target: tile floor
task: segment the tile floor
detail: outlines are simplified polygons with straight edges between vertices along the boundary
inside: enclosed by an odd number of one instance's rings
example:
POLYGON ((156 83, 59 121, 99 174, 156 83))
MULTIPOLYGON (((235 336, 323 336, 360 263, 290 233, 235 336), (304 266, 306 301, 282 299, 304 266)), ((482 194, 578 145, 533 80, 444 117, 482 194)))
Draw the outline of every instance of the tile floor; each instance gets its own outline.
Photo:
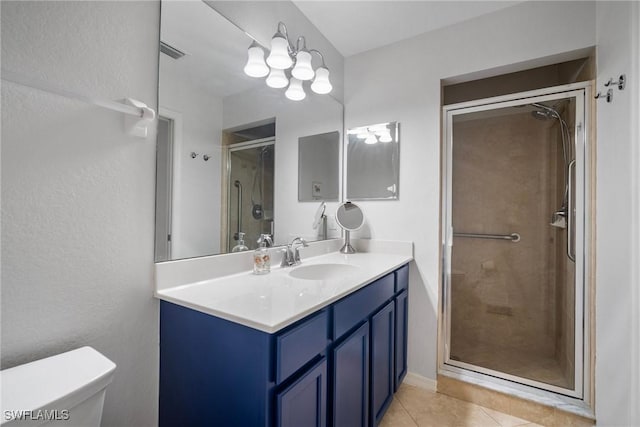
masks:
POLYGON ((425 390, 411 385, 403 384, 397 392, 391 405, 387 411, 380 425, 382 427, 517 427, 539 427, 539 425, 513 416, 438 393, 425 390))

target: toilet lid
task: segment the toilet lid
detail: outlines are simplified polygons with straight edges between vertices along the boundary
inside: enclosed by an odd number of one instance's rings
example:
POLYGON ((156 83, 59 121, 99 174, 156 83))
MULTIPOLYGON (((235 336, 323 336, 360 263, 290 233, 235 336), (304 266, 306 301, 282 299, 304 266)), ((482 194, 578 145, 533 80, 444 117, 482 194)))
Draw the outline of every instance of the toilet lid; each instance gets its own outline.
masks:
POLYGON ((31 411, 48 408, 62 410, 71 408, 107 386, 111 382, 116 365, 110 360, 94 349, 88 346, 8 369, 0 371, 0 425, 4 424, 9 421, 5 416, 5 411, 31 411))

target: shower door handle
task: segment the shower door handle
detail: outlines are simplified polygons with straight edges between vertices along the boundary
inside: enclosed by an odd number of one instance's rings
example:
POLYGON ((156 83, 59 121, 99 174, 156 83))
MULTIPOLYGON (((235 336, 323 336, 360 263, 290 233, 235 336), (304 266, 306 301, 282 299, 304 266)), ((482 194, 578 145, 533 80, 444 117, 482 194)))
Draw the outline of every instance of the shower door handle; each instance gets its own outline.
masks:
POLYGON ((571 261, 575 262, 575 237, 574 226, 575 228, 574 220, 573 191, 573 183, 572 170, 574 174, 576 161, 574 158, 569 164, 567 168, 568 185, 567 204, 567 233, 566 250, 567 256, 571 261))

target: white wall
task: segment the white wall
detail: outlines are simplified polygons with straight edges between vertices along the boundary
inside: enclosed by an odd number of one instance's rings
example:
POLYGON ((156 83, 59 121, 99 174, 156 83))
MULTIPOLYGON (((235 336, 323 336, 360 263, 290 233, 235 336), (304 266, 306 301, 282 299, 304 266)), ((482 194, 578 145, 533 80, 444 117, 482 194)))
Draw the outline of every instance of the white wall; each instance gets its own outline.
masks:
MULTIPOLYGON (((298 138, 311 135, 335 131, 339 131, 342 137, 343 106, 330 97, 311 93, 302 101, 294 102, 285 98, 282 91, 276 91, 266 86, 262 89, 246 92, 224 98, 224 111, 223 128, 231 128, 275 117, 276 125, 274 196, 274 228, 275 243, 279 245, 289 243, 293 237, 299 236, 313 240, 317 240, 318 230, 312 230, 312 224, 319 202, 298 202, 298 138)), ((327 202, 327 216, 333 217, 339 202, 327 202)), ((328 233, 330 237, 340 236, 331 217, 328 233)))
POLYGON ((597 102, 597 183, 596 216, 597 226, 596 297, 596 413, 599 425, 640 425, 639 393, 640 383, 640 302, 639 295, 640 235, 640 150, 639 146, 640 50, 640 4, 636 2, 598 2, 596 10, 597 62, 597 83, 600 91, 607 80, 625 73, 629 79, 626 90, 622 91, 615 89, 613 103, 597 102))
POLYGON ((345 62, 345 128, 398 120, 402 129, 400 147, 400 201, 361 202, 368 224, 366 234, 373 238, 415 241, 415 259, 410 272, 409 330, 409 370, 429 379, 436 379, 438 289, 439 285, 440 101, 440 80, 488 70, 515 71, 555 62, 565 52, 586 48, 595 44, 594 18, 595 8, 593 3, 575 2, 526 2, 494 13, 348 58, 345 62))
POLYGON ((178 143, 174 142, 173 172, 172 235, 171 258, 176 259, 220 253, 221 182, 223 164, 221 156, 222 121, 222 99, 214 97, 200 87, 195 86, 189 76, 188 65, 172 59, 165 55, 160 55, 160 74, 159 97, 160 107, 179 113, 182 119, 181 135, 178 143), (207 162, 202 159, 205 154, 211 156, 207 162), (195 159, 190 156, 192 152, 199 154, 195 159))
MULTIPOLYGON (((123 133, 124 115, 2 81, 2 369, 85 345, 93 346, 117 364, 116 377, 106 393, 103 426, 151 426, 157 424, 158 372, 158 304, 153 298, 155 135, 143 140, 123 133)), ((116 100, 131 96, 156 108, 159 2, 2 2, 2 69, 41 79, 65 89, 105 99, 116 100)))

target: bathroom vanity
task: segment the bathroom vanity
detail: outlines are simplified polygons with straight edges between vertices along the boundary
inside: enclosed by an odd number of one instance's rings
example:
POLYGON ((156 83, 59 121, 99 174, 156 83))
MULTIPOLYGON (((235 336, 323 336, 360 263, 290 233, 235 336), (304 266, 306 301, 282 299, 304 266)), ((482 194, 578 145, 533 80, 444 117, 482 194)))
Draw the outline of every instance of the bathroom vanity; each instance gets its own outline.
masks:
POLYGON ((276 269, 264 277, 242 273, 159 290, 155 294, 161 299, 160 326, 160 425, 286 426, 361 426, 378 425, 407 370, 408 263, 412 258, 410 249, 409 254, 360 253, 347 255, 334 253, 308 258, 298 267, 276 269))

